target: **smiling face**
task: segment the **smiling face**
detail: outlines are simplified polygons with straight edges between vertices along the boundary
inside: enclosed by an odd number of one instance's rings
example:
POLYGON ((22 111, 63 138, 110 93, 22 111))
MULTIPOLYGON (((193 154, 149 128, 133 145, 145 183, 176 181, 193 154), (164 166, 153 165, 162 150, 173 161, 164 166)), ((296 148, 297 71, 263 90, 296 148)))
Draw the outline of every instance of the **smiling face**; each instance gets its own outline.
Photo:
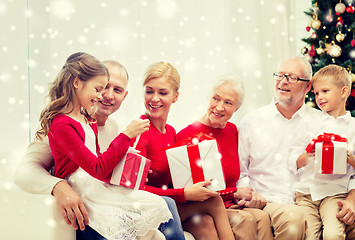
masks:
POLYGON ((151 119, 160 119, 166 121, 170 108, 172 103, 176 102, 178 98, 178 93, 174 89, 172 84, 163 77, 159 78, 154 78, 145 83, 144 88, 144 101, 146 110, 146 114, 150 116, 151 119))
POLYGON ((211 96, 209 107, 203 121, 207 125, 216 128, 224 128, 227 122, 238 109, 240 105, 238 101, 238 95, 230 84, 225 83, 215 88, 212 98, 211 96))
POLYGON ((83 81, 78 78, 75 78, 74 82, 74 86, 76 90, 76 99, 77 107, 82 107, 90 113, 96 102, 98 102, 101 98, 101 92, 105 87, 108 82, 108 77, 104 75, 100 75, 102 76, 97 76, 90 79, 86 81, 83 81))
POLYGON ((106 64, 108 70, 110 75, 110 79, 108 83, 102 92, 102 97, 97 104, 98 108, 95 114, 96 118, 106 118, 110 115, 118 110, 126 96, 128 92, 126 90, 127 84, 128 78, 127 80, 127 75, 124 69, 120 67, 114 65, 106 64))
POLYGON ((345 114, 345 99, 347 98, 348 92, 347 87, 340 87, 334 83, 331 79, 325 79, 319 80, 313 84, 314 91, 316 98, 316 103, 320 109, 335 117, 345 114))
MULTIPOLYGON (((302 105, 304 101, 305 95, 310 89, 310 82, 299 81, 295 83, 289 83, 285 77, 281 80, 277 80, 275 85, 276 95, 278 102, 282 104, 287 106, 302 105)), ((295 59, 291 59, 285 61, 280 64, 278 71, 279 73, 284 74, 294 75, 300 78, 307 79, 307 76, 305 76, 305 66, 302 61, 295 59)))

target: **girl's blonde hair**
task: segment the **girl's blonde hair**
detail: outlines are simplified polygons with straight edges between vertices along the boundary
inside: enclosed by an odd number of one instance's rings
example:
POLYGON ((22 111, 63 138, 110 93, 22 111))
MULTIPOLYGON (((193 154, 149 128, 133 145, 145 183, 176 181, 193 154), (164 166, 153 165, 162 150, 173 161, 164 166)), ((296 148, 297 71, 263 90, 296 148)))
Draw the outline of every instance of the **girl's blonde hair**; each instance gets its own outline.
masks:
POLYGON ((178 91, 180 87, 180 76, 177 70, 172 64, 164 62, 158 62, 149 66, 145 73, 144 77, 143 86, 145 86, 150 80, 163 77, 172 84, 173 88, 175 92, 179 92, 178 91))
MULTIPOLYGON (((53 82, 50 85, 49 95, 50 101, 46 108, 41 112, 39 122, 40 120, 40 127, 36 134, 36 138, 40 140, 48 134, 50 126, 55 116, 62 114, 68 114, 72 112, 74 107, 75 96, 74 79, 77 78, 81 81, 85 82, 96 76, 105 76, 109 77, 108 71, 104 64, 92 55, 82 52, 77 52, 68 57, 64 65, 53 82)), ((86 110, 82 110, 83 115, 90 121, 92 121, 92 119, 86 110)))
POLYGON ((331 80, 334 84, 340 88, 344 87, 344 86, 348 87, 349 91, 349 95, 350 95, 351 85, 351 80, 350 75, 347 70, 343 67, 334 64, 330 64, 322 68, 315 73, 311 81, 312 85, 321 80, 331 80))

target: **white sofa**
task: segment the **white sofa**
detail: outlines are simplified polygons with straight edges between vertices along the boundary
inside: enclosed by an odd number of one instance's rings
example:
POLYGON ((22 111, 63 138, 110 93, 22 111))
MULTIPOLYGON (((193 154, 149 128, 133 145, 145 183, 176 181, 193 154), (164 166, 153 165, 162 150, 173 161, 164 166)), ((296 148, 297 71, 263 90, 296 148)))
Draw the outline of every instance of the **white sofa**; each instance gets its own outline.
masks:
POLYGON ((65 222, 60 215, 52 196, 37 194, 30 194, 19 189, 14 183, 6 181, 0 181, 0 194, 1 198, 0 211, 0 227, 1 239, 22 240, 22 239, 35 240, 41 239, 52 240, 75 240, 75 231, 68 225, 65 222))
MULTIPOLYGON (((53 197, 49 195, 37 194, 31 194, 24 191, 17 187, 13 182, 9 181, 0 180, 0 239, 19 240, 25 239, 30 240, 64 240, 75 240, 75 231, 71 226, 67 225, 60 214, 53 197)), ((185 232, 186 240, 194 240, 193 236, 189 233, 185 232)))

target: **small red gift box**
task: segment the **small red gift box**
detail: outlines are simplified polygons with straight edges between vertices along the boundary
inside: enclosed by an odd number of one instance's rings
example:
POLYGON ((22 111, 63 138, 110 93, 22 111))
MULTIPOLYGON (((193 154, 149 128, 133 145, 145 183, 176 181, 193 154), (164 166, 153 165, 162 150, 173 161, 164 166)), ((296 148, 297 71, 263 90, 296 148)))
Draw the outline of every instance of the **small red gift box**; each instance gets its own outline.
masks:
POLYGON ((312 142, 307 146, 306 151, 311 153, 314 148, 315 150, 315 174, 347 174, 347 139, 335 134, 327 133, 323 133, 323 134, 312 140, 312 142))
POLYGON ((208 189, 215 191, 223 190, 226 188, 224 176, 221 164, 221 155, 218 150, 216 140, 207 135, 200 133, 182 142, 178 143, 167 150, 166 151, 173 184, 174 188, 183 188, 202 181, 211 180, 212 184, 207 186, 208 189))
POLYGON ((110 182, 111 184, 118 185, 126 187, 133 189, 144 189, 145 182, 146 180, 151 163, 152 161, 138 154, 128 152, 118 165, 113 170, 110 182))

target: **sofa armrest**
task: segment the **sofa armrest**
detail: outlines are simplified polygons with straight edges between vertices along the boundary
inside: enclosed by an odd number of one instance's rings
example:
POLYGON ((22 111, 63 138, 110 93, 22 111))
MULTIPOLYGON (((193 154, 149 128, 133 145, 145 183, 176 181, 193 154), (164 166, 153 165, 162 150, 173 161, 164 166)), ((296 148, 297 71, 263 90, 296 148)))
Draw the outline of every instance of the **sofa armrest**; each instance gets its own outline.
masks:
POLYGON ((50 195, 28 193, 17 187, 14 183, 7 181, 0 181, 0 195, 2 199, 0 206, 0 225, 1 239, 10 239, 14 240, 29 239, 39 239, 60 240, 64 239, 69 240, 75 240, 75 230, 64 221, 55 203, 54 197, 50 195))

